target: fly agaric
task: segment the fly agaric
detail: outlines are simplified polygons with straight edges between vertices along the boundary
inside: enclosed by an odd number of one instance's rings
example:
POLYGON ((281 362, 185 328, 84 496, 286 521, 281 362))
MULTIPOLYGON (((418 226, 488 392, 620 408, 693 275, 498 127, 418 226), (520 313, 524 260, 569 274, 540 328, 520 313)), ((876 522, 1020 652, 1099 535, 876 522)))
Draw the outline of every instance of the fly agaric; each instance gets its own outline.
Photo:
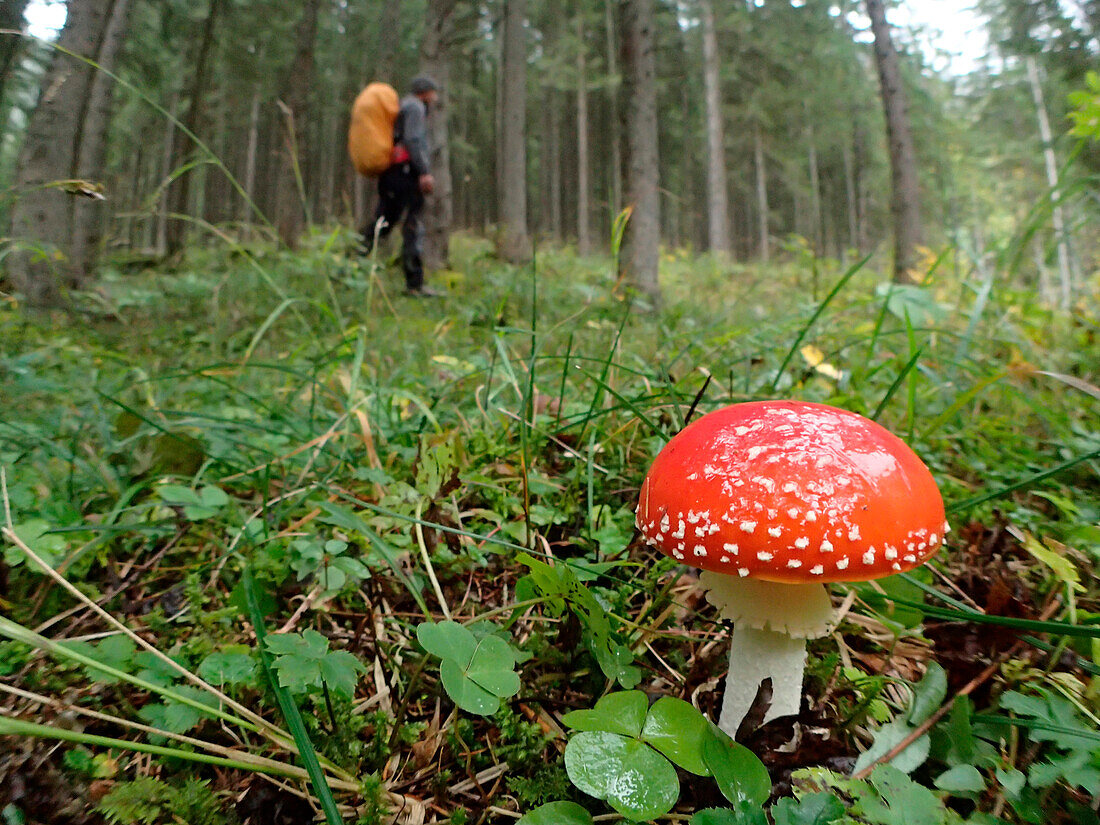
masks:
POLYGON ((702 569, 701 583, 722 617, 733 620, 729 672, 718 726, 733 736, 752 704, 764 679, 771 678, 773 700, 764 720, 799 713, 807 639, 826 634, 834 617, 825 582, 872 580, 914 568, 934 554, 948 529, 942 497, 928 469, 906 444, 878 424, 855 413, 820 404, 794 401, 743 402, 711 412, 685 427, 659 452, 642 485, 636 521, 646 543, 679 561, 702 569))

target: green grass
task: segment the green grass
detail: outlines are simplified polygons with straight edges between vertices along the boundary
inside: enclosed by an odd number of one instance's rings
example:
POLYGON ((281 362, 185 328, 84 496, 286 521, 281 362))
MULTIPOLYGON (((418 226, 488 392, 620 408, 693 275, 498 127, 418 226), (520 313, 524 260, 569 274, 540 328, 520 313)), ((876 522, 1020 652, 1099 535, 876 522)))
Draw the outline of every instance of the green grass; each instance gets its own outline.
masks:
MULTIPOLYGON (((673 565, 634 566, 649 557, 630 537, 638 484, 656 451, 690 414, 752 398, 793 397, 834 404, 873 417, 907 439, 937 475, 955 528, 946 554, 909 591, 891 591, 896 607, 916 610, 916 624, 892 623, 887 605, 861 592, 856 609, 893 633, 894 643, 865 640, 854 623, 841 628, 857 664, 829 671, 839 652, 831 639, 814 646, 818 696, 832 690, 827 718, 849 754, 866 745, 869 721, 900 706, 868 661, 944 622, 1040 635, 1040 645, 1014 649, 993 690, 974 695, 979 714, 995 714, 1000 690, 1066 697, 1082 718, 1095 720, 1100 542, 1100 402, 1095 315, 1056 316, 1025 293, 982 286, 941 261, 923 291, 890 290, 875 262, 782 260, 769 266, 725 265, 669 252, 662 261, 663 310, 639 314, 615 288, 609 260, 545 248, 529 268, 506 267, 477 237, 456 237, 453 269, 436 279, 452 296, 440 302, 400 298, 397 274, 347 257, 340 231, 313 234, 296 256, 263 246, 196 248, 174 269, 129 270, 119 261, 71 315, 26 316, 10 302, 0 307, 0 455, 15 532, 77 587, 188 670, 208 672, 214 656, 276 630, 318 629, 367 668, 352 702, 313 689, 291 694, 266 667, 222 686, 231 697, 294 734, 273 744, 245 728, 197 720, 190 735, 205 737, 234 771, 248 772, 224 753, 238 749, 286 761, 298 752, 329 823, 376 806, 398 809, 436 794, 444 811, 510 805, 494 776, 472 797, 461 780, 496 766, 495 750, 527 754, 508 774, 520 787, 554 768, 557 750, 529 742, 518 719, 588 706, 607 688, 606 669, 584 650, 594 633, 630 652, 652 690, 679 695, 664 666, 695 666, 693 690, 722 667, 700 657, 700 644, 723 633, 706 609, 677 624, 689 594, 673 565), (521 694, 488 719, 455 718, 436 671, 422 666, 414 629, 427 615, 441 619, 440 593, 459 621, 504 634, 520 651, 521 694), (523 551, 556 556, 591 584, 608 622, 605 631, 517 596, 523 551), (298 560, 295 541, 336 538, 367 564, 371 576, 328 594, 298 560), (977 559, 1007 576, 1014 613, 974 617, 979 593, 966 571, 977 559), (165 482, 229 494, 189 508, 162 494, 165 482), (362 782, 360 794, 323 788, 326 775, 362 782), (416 765, 436 764, 434 779, 416 765)), ((75 664, 45 659, 23 640, 0 646, 0 673, 21 689, 129 718, 152 701, 140 683, 89 690, 75 664)), ((5 616, 57 642, 109 629, 7 545, 5 616)), ((989 789, 977 809, 1028 822, 1030 798, 1007 796, 990 763, 978 762, 989 789)), ((1004 770, 1031 767, 1041 749, 1020 749, 1024 722, 996 735, 1004 770)), ((1082 791, 1066 779, 1041 789, 1048 803, 1075 811, 1082 791)), ((30 700, 8 706, 25 734, 52 723, 30 700)), ((117 749, 121 729, 101 722, 85 743, 117 749)), ((134 739, 165 758, 168 771, 195 773, 154 740, 134 739)), ((923 666, 903 644, 891 680, 923 666)), ((132 778, 137 764, 123 755, 112 779, 132 778)), ((963 793, 951 804, 965 815, 974 802, 963 793)))

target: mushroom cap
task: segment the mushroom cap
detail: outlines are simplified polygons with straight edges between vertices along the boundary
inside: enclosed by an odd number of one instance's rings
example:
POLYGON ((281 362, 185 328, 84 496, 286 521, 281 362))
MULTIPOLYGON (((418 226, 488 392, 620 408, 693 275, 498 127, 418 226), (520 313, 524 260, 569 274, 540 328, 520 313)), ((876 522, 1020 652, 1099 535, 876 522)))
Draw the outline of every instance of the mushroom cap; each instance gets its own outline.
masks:
POLYGON ((797 400, 738 403, 698 418, 670 440, 656 458, 642 485, 636 523, 646 542, 683 563, 720 573, 786 583, 868 580, 915 568, 937 551, 948 528, 941 495, 929 470, 906 444, 883 427, 858 414, 825 405, 797 400))

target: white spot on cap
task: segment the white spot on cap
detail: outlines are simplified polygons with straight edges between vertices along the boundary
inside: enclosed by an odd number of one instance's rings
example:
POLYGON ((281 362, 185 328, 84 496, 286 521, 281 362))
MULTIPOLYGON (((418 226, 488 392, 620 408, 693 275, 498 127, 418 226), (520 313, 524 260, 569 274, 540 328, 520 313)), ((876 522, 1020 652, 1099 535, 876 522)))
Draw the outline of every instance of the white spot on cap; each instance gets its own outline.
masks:
POLYGON ((700 557, 706 556, 707 552, 705 545, 696 545, 693 550, 695 556, 700 557))
POLYGON ((782 533, 782 528, 778 527, 770 527, 767 532, 770 536, 778 538, 782 533))
POLYGON ((884 555, 885 559, 890 560, 896 559, 897 555, 897 550, 894 546, 890 545, 886 545, 884 549, 884 555))
POLYGON ((947 521, 945 521, 942 528, 942 532, 946 535, 951 532, 951 527, 947 521))
POLYGON ((817 514, 814 510, 809 510, 805 516, 805 521, 811 522, 815 522, 817 519, 817 514))
POLYGON ((673 551, 673 555, 676 559, 681 560, 685 558, 684 554, 674 549, 673 551))
POLYGON ((809 539, 806 537, 800 537, 794 541, 794 546, 799 549, 806 549, 809 545, 809 539))
POLYGON ((765 489, 769 493, 774 492, 776 486, 775 482, 771 477, 761 476, 753 479, 754 482, 765 489))
POLYGON ((858 525, 852 525, 848 532, 848 537, 850 541, 858 541, 860 538, 860 531, 858 525))
POLYGON ((677 527, 677 530, 672 533, 671 536, 676 539, 681 539, 684 537, 686 526, 683 520, 680 520, 677 527))
POLYGON ((790 559, 787 563, 787 567, 794 569, 801 568, 802 564, 801 560, 797 559, 790 559))
POLYGON ((929 538, 929 545, 935 545, 940 541, 939 537, 936 533, 932 533, 929 538))
POLYGON ((874 548, 870 548, 862 557, 863 564, 870 566, 875 563, 875 552, 874 548))
POLYGON ((757 553, 757 558, 762 561, 769 561, 773 559, 773 554, 765 551, 761 551, 757 553))
POLYGON ((691 481, 695 481, 698 477, 698 473, 694 472, 686 476, 686 480, 691 481))
POLYGON ((761 446, 757 445, 750 448, 748 452, 748 457, 749 461, 757 459, 761 454, 767 450, 767 446, 761 446))
POLYGON ((739 576, 744 577, 748 576, 750 572, 748 568, 739 568, 738 571, 739 576))
POLYGON ((816 565, 810 569, 810 573, 814 575, 822 575, 824 570, 823 565, 818 564, 820 565, 816 565))
POLYGON ((664 535, 661 533, 656 533, 653 537, 656 542, 662 542, 664 539, 664 535))
POLYGON ((757 526, 757 521, 752 521, 746 520, 741 522, 739 526, 742 531, 748 534, 752 534, 757 526))
POLYGON ((820 546, 820 551, 824 553, 829 553, 834 550, 834 546, 829 540, 823 540, 820 546))
POLYGON ((844 557, 837 559, 836 566, 838 570, 843 570, 847 568, 849 563, 849 558, 844 557))
POLYGON ((667 513, 662 516, 660 524, 660 528, 662 532, 667 532, 670 528, 670 521, 667 513))
POLYGON ((727 543, 723 544, 723 550, 724 550, 734 555, 738 555, 739 546, 735 543, 727 543))
POLYGON ((730 559, 728 556, 724 555, 720 557, 720 561, 724 564, 729 563, 730 559))
POLYGON ((789 493, 793 493, 797 491, 797 485, 793 482, 788 481, 782 487, 783 492, 789 493))
POLYGON ((797 518, 799 515, 799 511, 797 507, 792 507, 788 509, 787 513, 790 518, 793 519, 797 518))
POLYGON ((894 562, 891 566, 893 570, 899 571, 901 570, 901 566, 898 562, 894 562))
POLYGON ((913 564, 917 563, 917 557, 911 554, 907 554, 902 558, 907 562, 913 564))

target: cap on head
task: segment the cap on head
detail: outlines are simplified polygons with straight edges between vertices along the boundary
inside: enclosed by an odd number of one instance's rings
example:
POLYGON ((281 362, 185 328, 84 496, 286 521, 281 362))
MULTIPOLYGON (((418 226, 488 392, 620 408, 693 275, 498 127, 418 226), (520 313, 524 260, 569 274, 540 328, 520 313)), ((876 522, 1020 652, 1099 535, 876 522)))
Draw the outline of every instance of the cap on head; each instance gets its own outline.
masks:
POLYGON ((656 458, 642 486, 636 524, 648 544, 686 564, 724 574, 788 583, 868 580, 920 566, 939 548, 947 528, 942 498, 930 472, 907 445, 880 425, 855 413, 810 402, 778 401, 736 404, 705 415, 674 436, 656 458))
POLYGON ((433 91, 438 92, 439 88, 435 80, 430 75, 419 75, 410 82, 410 90, 412 94, 418 95, 433 91))

